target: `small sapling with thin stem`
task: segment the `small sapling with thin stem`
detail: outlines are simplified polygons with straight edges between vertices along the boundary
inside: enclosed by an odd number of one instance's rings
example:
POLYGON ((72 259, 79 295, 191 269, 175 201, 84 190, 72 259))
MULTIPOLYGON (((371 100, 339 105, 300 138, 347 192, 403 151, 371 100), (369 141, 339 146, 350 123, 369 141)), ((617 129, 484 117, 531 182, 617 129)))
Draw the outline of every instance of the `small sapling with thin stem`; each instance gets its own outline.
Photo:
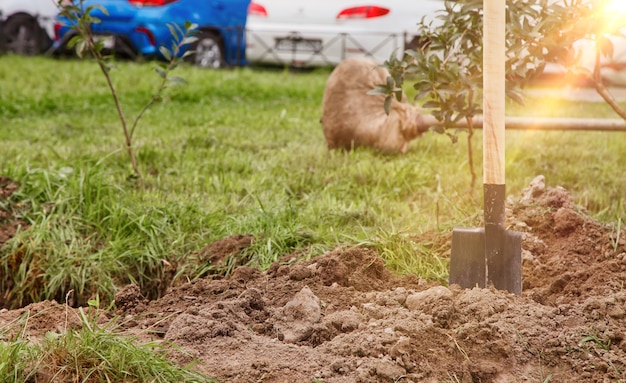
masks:
POLYGON ((170 76, 171 72, 178 66, 183 59, 193 53, 190 49, 181 55, 183 47, 191 44, 197 39, 193 35, 197 29, 198 25, 187 22, 182 27, 176 24, 168 24, 172 38, 171 47, 160 46, 159 50, 165 59, 165 63, 159 62, 155 69, 161 79, 160 83, 150 99, 132 120, 130 125, 123 109, 118 92, 112 80, 111 73, 113 68, 111 56, 106 54, 104 40, 98 37, 92 30, 92 25, 100 23, 100 19, 92 14, 96 10, 108 15, 107 10, 101 6, 97 5, 85 6, 84 0, 74 3, 61 0, 59 4, 60 10, 59 15, 68 21, 75 34, 68 42, 68 47, 74 49, 78 57, 82 58, 89 55, 95 59, 101 71, 105 78, 110 91, 122 126, 125 142, 125 146, 129 156, 134 175, 137 177, 141 176, 134 149, 133 138, 138 123, 150 106, 159 100, 167 87, 178 85, 184 82, 183 78, 170 76))

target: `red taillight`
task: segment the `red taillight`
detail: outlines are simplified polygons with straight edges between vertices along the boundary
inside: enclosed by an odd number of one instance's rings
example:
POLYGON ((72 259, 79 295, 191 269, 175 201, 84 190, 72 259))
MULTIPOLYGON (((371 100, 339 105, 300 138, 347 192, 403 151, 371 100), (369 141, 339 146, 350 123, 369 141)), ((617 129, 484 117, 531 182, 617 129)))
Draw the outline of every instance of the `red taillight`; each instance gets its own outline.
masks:
POLYGON ((135 28, 135 31, 142 33, 146 35, 149 41, 149 42, 152 46, 156 46, 156 43, 155 38, 153 34, 148 28, 144 27, 139 27, 135 28))
POLYGON ((128 2, 134 5, 141 6, 162 6, 176 1, 178 0, 128 0, 128 2))
POLYGON ((55 23, 54 26, 54 37, 55 41, 60 41, 61 39, 60 31, 62 27, 62 24, 58 23, 55 23))
POLYGON ((249 5, 248 10, 248 15, 262 16, 266 16, 268 15, 266 10, 265 7, 260 4, 255 2, 251 2, 249 5))
POLYGON ((353 7, 342 10, 337 16, 337 19, 342 19, 355 18, 366 19, 380 17, 387 14, 391 11, 386 8, 374 6, 359 6, 357 7, 353 7))

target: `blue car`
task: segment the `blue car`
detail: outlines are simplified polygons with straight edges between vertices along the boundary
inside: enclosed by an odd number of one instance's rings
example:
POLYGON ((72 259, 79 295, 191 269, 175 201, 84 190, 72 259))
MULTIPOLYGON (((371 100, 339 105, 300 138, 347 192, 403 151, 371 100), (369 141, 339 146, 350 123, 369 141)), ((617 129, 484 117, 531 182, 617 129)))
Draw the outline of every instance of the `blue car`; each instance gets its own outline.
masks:
MULTIPOLYGON (((192 62, 200 67, 211 68, 218 68, 245 64, 245 26, 250 0, 82 0, 73 1, 84 9, 96 5, 107 10, 105 14, 98 6, 92 10, 91 15, 102 21, 91 25, 92 31, 103 41, 105 49, 110 50, 115 54, 132 58, 141 57, 164 59, 159 47, 171 48, 173 37, 168 24, 178 24, 182 29, 187 21, 199 25, 195 35, 198 39, 192 44, 182 46, 181 57, 187 50, 192 49, 193 53, 187 57, 192 62)), ((60 16, 55 25, 55 47, 59 52, 65 50, 70 39, 76 34, 71 27, 71 21, 60 16)))

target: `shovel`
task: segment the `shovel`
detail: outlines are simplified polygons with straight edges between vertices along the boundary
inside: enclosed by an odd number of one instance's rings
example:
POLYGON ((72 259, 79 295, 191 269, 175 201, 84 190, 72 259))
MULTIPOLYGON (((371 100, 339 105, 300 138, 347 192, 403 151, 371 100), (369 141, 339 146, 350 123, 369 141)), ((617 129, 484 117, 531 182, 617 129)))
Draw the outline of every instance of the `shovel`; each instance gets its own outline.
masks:
POLYGON ((520 295, 522 290, 521 275, 521 233, 508 231, 504 228, 505 212, 505 124, 505 0, 484 0, 483 62, 484 68, 483 95, 483 169, 484 203, 484 228, 454 228, 452 235, 449 284, 459 284, 462 288, 485 287, 492 285, 497 289, 504 290, 520 295))

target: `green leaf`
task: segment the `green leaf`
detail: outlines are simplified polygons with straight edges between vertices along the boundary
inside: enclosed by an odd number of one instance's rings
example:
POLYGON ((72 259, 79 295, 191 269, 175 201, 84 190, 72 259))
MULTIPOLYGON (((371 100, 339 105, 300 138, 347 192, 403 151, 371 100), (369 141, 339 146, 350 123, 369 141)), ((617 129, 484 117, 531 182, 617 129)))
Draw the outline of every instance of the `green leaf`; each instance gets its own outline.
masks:
POLYGON ((375 88, 368 91, 367 94, 372 95, 376 95, 387 96, 389 93, 386 87, 386 85, 382 85, 378 84, 380 85, 375 85, 375 88))
POLYGON ((80 35, 75 35, 68 41, 67 46, 69 49, 74 48, 79 42, 84 40, 84 38, 80 35))
POLYGON ((161 77, 161 78, 165 79, 167 76, 167 72, 160 68, 155 68, 156 73, 158 73, 161 77))
POLYGON ((401 102, 402 100, 403 93, 401 89, 397 89, 399 90, 395 90, 394 93, 396 97, 397 101, 401 102))
POLYGON ((387 76, 386 81, 386 85, 387 89, 393 89, 395 86, 395 82, 392 76, 387 76))
POLYGON ((613 55, 614 49, 612 41, 605 35, 599 35, 601 36, 596 36, 598 46, 600 51, 603 56, 609 58, 613 58, 613 55))
POLYGON ((458 142, 458 136, 453 134, 447 133, 445 134, 450 138, 452 143, 455 144, 458 142))
POLYGON ((184 78, 176 76, 168 78, 169 81, 176 84, 177 85, 184 84, 188 83, 187 82, 184 78))
POLYGON ((423 107, 428 109, 439 108, 441 104, 440 103, 440 102, 430 100, 430 101, 425 102, 423 105, 423 107))
POLYGON ((79 58, 82 58, 85 54, 87 50, 87 46, 85 41, 86 40, 82 39, 78 41, 75 47, 76 54, 77 54, 79 58))
POLYGON ((174 29, 176 30, 176 34, 173 35, 175 36, 177 41, 180 41, 185 35, 185 33, 183 29, 177 24, 171 24, 174 29))
POLYGON ((94 41, 94 51, 98 53, 102 51, 104 48, 104 42, 102 39, 98 39, 94 41))
POLYGON ((421 90, 417 92, 414 98, 414 100, 420 100, 426 97, 428 94, 429 93, 428 90, 424 91, 425 90, 421 90))
POLYGON ((386 114, 389 115, 391 107, 392 99, 392 95, 391 97, 390 95, 386 97, 384 101, 384 109, 386 114))
POLYGON ((161 46, 160 48, 159 46, 159 51, 167 61, 171 61, 172 57, 170 50, 163 46, 161 46))
POLYGON ((171 35, 176 41, 180 40, 177 30, 174 26, 174 24, 168 23, 166 25, 169 30, 171 35))
POLYGON ((191 44, 197 41, 198 39, 197 37, 193 36, 190 36, 186 37, 181 41, 179 45, 186 45, 191 44))
POLYGON ((188 32, 193 32, 197 30, 199 26, 198 24, 190 22, 191 21, 186 21, 184 27, 188 32))
MULTIPOLYGON (((177 57, 179 52, 179 45, 175 42, 174 41, 171 45, 171 52, 173 57, 177 57)), ((172 61, 170 60, 169 60, 167 61, 172 61)))
POLYGON ((96 297, 97 298, 88 300, 88 306, 98 308, 100 304, 99 297, 100 296, 96 296, 96 297))
POLYGON ((109 16, 109 13, 107 9, 103 6, 99 4, 95 4, 97 5, 92 5, 87 7, 85 11, 85 14, 91 14, 94 9, 96 9, 102 12, 104 15, 109 16))

